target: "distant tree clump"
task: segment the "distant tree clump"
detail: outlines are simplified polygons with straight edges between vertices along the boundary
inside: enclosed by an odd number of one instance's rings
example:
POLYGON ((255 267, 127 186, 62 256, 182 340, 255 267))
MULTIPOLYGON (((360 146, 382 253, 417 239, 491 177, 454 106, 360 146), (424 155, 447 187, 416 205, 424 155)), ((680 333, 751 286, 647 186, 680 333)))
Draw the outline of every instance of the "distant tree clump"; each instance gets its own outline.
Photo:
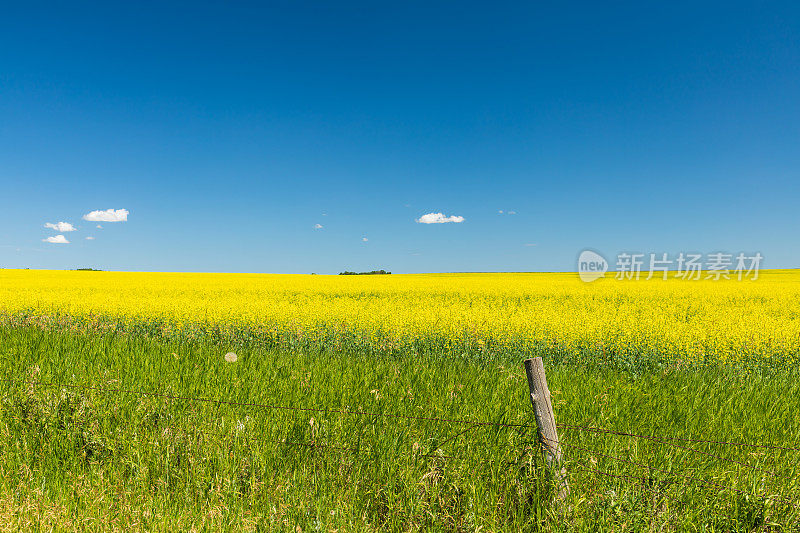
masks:
POLYGON ((380 270, 375 270, 367 272, 358 272, 348 271, 340 272, 339 275, 388 275, 392 273, 382 269, 380 270))
POLYGON ((76 271, 103 271, 99 269, 87 268, 77 268, 76 271))

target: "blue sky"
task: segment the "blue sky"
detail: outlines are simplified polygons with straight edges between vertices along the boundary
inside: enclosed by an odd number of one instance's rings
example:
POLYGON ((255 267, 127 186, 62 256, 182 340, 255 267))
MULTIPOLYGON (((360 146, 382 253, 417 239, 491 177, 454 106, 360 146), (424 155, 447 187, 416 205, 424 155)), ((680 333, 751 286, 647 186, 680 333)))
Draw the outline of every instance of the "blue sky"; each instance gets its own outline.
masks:
POLYGON ((800 8, 797 3, 669 3, 653 7, 638 3, 537 5, 533 3, 404 2, 130 3, 20 3, 4 5, 0 27, 0 267, 121 269, 126 270, 330 273, 381 268, 401 272, 572 270, 579 250, 662 252, 762 252, 765 267, 800 267, 797 233, 800 180, 800 8), (81 218, 92 211, 127 209, 125 222, 96 223, 81 218), (415 221, 432 212, 465 220, 427 225, 415 221), (78 230, 59 233, 44 223, 69 222, 78 230), (61 233, 70 244, 42 242, 61 233))

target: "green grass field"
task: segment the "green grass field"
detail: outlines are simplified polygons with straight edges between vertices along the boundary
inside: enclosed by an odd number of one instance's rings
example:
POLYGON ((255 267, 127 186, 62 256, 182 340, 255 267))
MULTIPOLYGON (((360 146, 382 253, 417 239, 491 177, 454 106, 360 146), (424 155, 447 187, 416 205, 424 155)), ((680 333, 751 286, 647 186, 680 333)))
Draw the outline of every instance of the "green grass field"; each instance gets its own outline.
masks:
MULTIPOLYGON (((274 351, 253 345, 237 348, 238 362, 225 362, 228 347, 222 344, 157 340, 139 336, 84 334, 2 326, 0 331, 3 389, 0 417, 0 525, 5 530, 46 530, 477 531, 791 531, 800 530, 800 451, 680 442, 681 449, 658 441, 560 428, 571 492, 564 502, 554 502, 554 483, 540 456, 522 361, 497 358, 488 361, 417 355, 380 356, 351 352, 274 351), (305 411, 164 398, 178 396, 318 410, 305 411), (443 418, 529 426, 471 425, 401 417, 443 418), (331 410, 363 411, 374 415, 338 413, 331 410), (152 392, 152 397, 119 390, 152 392)), ((720 370, 635 373, 596 366, 559 363, 544 356, 557 422, 652 435, 800 447, 800 383, 793 371, 741 374, 720 370)))

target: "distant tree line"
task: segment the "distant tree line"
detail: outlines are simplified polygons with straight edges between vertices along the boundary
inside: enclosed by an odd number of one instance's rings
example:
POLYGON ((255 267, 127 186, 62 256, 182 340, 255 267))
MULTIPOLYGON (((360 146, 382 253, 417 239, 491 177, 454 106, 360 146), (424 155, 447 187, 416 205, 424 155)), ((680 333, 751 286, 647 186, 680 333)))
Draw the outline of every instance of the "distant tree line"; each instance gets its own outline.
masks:
POLYGON ((387 275, 392 273, 382 269, 380 270, 375 270, 367 272, 358 272, 348 271, 340 272, 339 275, 387 275))

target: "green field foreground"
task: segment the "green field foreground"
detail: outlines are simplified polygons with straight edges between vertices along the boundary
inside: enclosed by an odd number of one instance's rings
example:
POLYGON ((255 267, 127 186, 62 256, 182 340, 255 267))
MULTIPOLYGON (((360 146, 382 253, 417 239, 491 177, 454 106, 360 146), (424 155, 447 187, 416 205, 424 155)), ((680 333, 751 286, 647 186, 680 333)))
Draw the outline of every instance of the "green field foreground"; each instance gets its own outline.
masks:
POLYGON ((414 354, 386 356, 353 352, 272 350, 254 345, 236 348, 237 362, 224 360, 229 347, 219 343, 157 340, 139 336, 72 333, 0 326, 2 401, 0 416, 0 530, 366 531, 799 531, 800 519, 800 383, 793 369, 744 373, 731 370, 668 370, 641 373, 545 360, 571 491, 564 502, 553 501, 555 486, 541 459, 522 361, 499 357, 488 360, 414 354), (764 445, 795 450, 702 442, 664 441, 671 437, 764 445), (661 438, 657 440, 597 432, 567 426, 594 427, 661 438))

